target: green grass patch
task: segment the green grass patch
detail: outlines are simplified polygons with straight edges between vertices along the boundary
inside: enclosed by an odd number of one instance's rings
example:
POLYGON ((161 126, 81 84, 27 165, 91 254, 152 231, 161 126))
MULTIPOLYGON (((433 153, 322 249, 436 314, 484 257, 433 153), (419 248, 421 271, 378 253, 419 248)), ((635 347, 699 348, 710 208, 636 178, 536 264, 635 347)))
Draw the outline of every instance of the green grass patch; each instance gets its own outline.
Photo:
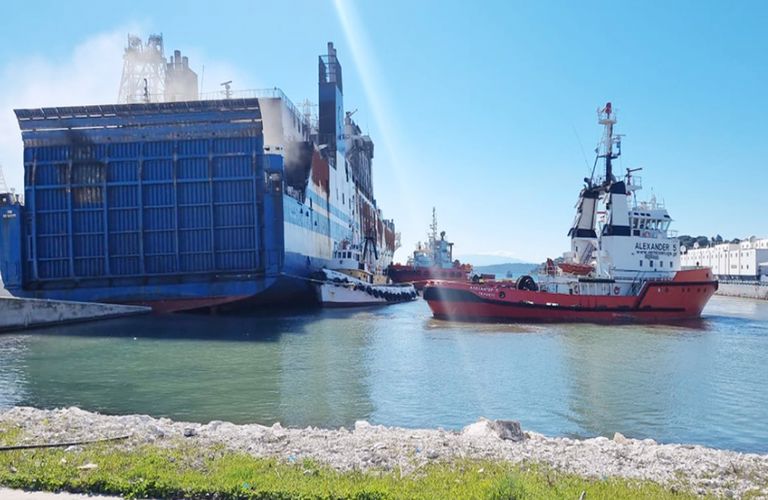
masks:
MULTIPOLYGON (((369 500, 398 499, 485 499, 502 500, 559 498, 577 500, 584 491, 588 500, 605 499, 692 499, 696 496, 652 483, 616 479, 596 480, 557 472, 533 465, 517 466, 504 462, 468 460, 427 464, 402 477, 400 471, 339 472, 310 460, 288 463, 227 451, 221 448, 202 448, 181 440, 173 449, 150 446, 128 449, 124 445, 111 443, 86 446, 75 450, 49 449, 0 452, 0 485, 13 488, 112 494, 131 497, 211 499, 226 500, 339 500, 346 499, 369 500)), ((11 444, 18 441, 19 433, 1 425, 0 443, 11 444)))
POLYGON ((11 423, 7 423, 0 421, 0 447, 4 446, 8 446, 16 444, 22 433, 22 430, 17 426, 11 423))

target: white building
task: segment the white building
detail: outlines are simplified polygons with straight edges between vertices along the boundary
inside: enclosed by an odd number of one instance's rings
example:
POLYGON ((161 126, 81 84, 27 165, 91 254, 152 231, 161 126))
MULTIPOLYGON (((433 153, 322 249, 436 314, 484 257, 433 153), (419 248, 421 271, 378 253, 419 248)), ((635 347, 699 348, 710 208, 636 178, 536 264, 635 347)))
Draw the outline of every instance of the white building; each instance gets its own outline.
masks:
POLYGON ((688 249, 681 256, 681 264, 682 268, 702 266, 710 267, 715 275, 720 278, 731 279, 758 279, 762 276, 768 276, 768 239, 758 239, 753 237, 739 243, 725 243, 709 247, 688 249))

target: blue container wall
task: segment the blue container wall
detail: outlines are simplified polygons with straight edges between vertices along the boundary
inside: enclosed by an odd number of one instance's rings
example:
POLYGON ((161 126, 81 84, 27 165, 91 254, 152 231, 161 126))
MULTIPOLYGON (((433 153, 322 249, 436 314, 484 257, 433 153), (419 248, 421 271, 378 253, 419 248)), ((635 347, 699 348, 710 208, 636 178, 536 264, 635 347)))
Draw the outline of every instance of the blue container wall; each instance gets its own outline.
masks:
POLYGON ((0 194, 0 271, 5 289, 14 290, 20 287, 22 281, 21 230, 22 207, 17 203, 4 203, 11 198, 8 194, 0 194))
POLYGON ((25 283, 92 278, 132 277, 183 275, 192 273, 259 272, 264 270, 262 242, 259 232, 264 188, 263 144, 261 135, 250 136, 105 143, 81 143, 47 146, 26 146, 25 153, 27 215, 25 283))

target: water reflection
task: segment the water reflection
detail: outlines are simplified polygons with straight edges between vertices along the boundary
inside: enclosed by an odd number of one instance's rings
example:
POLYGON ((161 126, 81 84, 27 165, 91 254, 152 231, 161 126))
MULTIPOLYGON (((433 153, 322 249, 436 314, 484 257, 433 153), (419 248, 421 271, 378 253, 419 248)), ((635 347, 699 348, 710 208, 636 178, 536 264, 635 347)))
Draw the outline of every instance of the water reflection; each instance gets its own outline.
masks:
POLYGON ((24 378, 24 360, 26 349, 25 336, 0 335, 0 408, 16 405, 25 399, 24 378))
POLYGON ((339 319, 328 322, 315 312, 289 315, 261 315, 226 317, 196 316, 153 317, 67 327, 25 337, 29 347, 26 353, 13 352, 8 354, 24 371, 2 369, 4 374, 17 373, 16 388, 0 381, 4 404, 26 404, 42 407, 78 406, 107 413, 145 412, 154 415, 194 421, 222 420, 271 423, 277 420, 289 425, 310 425, 320 421, 327 425, 342 425, 369 411, 371 406, 365 389, 362 357, 365 337, 349 338, 343 346, 336 338, 343 332, 338 326, 339 319))
POLYGON ((617 431, 635 437, 658 437, 662 427, 669 437, 677 436, 679 423, 667 420, 670 415, 680 414, 680 408, 693 405, 689 398, 697 392, 690 390, 691 382, 705 373, 712 355, 705 331, 673 327, 604 327, 592 326, 579 329, 568 328, 560 338, 564 352, 563 360, 570 385, 569 418, 576 422, 580 436, 610 435, 617 431))
POLYGON ((307 326, 301 339, 290 339, 280 345, 280 377, 278 397, 280 402, 279 414, 282 421, 292 425, 322 425, 336 427, 349 424, 358 419, 368 419, 373 407, 367 383, 367 356, 371 333, 371 322, 365 311, 356 311, 347 316, 335 311, 325 311, 318 321, 313 321, 307 326), (354 322, 356 328, 349 328, 349 322, 354 322))

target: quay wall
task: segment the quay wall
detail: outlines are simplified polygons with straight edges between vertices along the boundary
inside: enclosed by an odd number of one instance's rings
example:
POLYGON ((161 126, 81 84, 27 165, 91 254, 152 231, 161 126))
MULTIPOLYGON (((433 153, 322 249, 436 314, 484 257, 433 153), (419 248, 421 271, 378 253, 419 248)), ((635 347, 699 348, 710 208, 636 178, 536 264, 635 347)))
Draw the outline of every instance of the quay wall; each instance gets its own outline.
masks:
POLYGON ((765 300, 768 300, 768 283, 762 282, 725 281, 720 280, 716 294, 726 296, 765 300))
POLYGON ((78 322, 90 321, 149 313, 151 308, 139 306, 127 306, 123 305, 36 299, 19 298, 0 295, 0 332, 78 322))

